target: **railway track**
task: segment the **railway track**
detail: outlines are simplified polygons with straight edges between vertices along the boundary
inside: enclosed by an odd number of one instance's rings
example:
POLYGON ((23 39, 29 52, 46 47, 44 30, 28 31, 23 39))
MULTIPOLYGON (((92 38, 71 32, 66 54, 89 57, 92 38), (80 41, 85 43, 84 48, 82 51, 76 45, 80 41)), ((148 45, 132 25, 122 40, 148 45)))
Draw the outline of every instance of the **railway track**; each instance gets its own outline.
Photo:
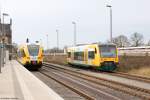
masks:
MULTIPOLYGON (((92 72, 91 71, 96 73, 100 73, 107 74, 114 76, 121 77, 133 80, 136 80, 141 82, 141 81, 146 83, 150 83, 150 77, 146 77, 138 75, 131 74, 120 72, 101 72, 97 70, 93 69, 84 69, 84 70, 88 71, 92 72)), ((70 66, 69 66, 67 67, 72 67, 70 66)))
MULTIPOLYGON (((105 86, 112 89, 126 93, 131 95, 136 96, 140 98, 149 100, 150 98, 150 90, 145 89, 134 86, 129 86, 131 85, 124 84, 114 81, 101 78, 92 76, 90 75, 75 71, 70 69, 64 68, 58 65, 58 66, 51 65, 51 68, 57 70, 61 72, 64 72, 68 74, 76 77, 81 78, 85 80, 87 80, 94 83, 95 84, 105 86)), ((44 66, 50 67, 50 64, 44 63, 44 66)))
MULTIPOLYGON (((107 74, 114 76, 125 78, 133 80, 136 80, 141 82, 150 83, 150 77, 146 77, 138 75, 131 74, 120 72, 101 72, 97 70, 91 69, 85 69, 84 67, 84 70, 96 73, 100 73, 107 74)), ((71 67, 73 66, 66 65, 64 66, 71 67)), ((79 68, 77 67, 76 67, 77 69, 79 68)), ((80 69, 81 69, 81 68, 80 67, 80 69)), ((83 68, 82 67, 82 69, 83 69, 83 68)))
MULTIPOLYGON (((101 72, 101 73, 106 74, 108 74, 114 76, 125 78, 133 80, 140 81, 141 83, 141 81, 146 83, 150 83, 150 77, 146 77, 138 75, 131 74, 120 72, 101 72)), ((91 70, 87 70, 87 71, 91 71, 96 73, 100 73, 99 71, 90 69, 91 70)))
POLYGON ((126 78, 130 79, 144 82, 149 83, 150 83, 150 78, 148 77, 144 77, 142 76, 129 74, 121 72, 116 72, 112 73, 105 73, 108 74, 115 76, 126 78))
MULTIPOLYGON (((46 76, 47 76, 47 77, 52 79, 60 84, 61 84, 73 91, 83 97, 88 100, 94 100, 94 98, 83 92, 76 88, 75 88, 66 82, 59 80, 59 78, 57 78, 55 74, 51 75, 42 71, 40 71, 40 73, 46 76)), ((51 74, 52 74, 52 73, 51 72, 51 74)))
POLYGON ((102 88, 103 86, 98 85, 93 82, 87 81, 86 83, 85 79, 72 75, 69 74, 65 72, 63 72, 52 67, 52 66, 48 66, 51 68, 43 67, 41 71, 39 72, 46 76, 67 87, 76 93, 77 93, 86 99, 91 100, 123 100, 120 98, 124 98, 124 100, 128 100, 132 99, 127 95, 125 96, 124 94, 117 91, 117 94, 115 91, 111 89, 102 88), (116 94, 118 95, 117 97, 116 94))
POLYGON ((70 98, 76 100, 85 100, 86 98, 80 95, 75 91, 74 91, 69 88, 64 85, 66 84, 61 84, 61 83, 56 81, 59 81, 55 79, 55 81, 53 77, 52 79, 52 76, 46 75, 47 74, 43 72, 43 68, 42 70, 39 71, 41 72, 37 71, 32 71, 32 75, 33 74, 39 79, 42 81, 53 90, 65 100, 70 100, 70 98), (42 74, 43 73, 45 74, 42 74))

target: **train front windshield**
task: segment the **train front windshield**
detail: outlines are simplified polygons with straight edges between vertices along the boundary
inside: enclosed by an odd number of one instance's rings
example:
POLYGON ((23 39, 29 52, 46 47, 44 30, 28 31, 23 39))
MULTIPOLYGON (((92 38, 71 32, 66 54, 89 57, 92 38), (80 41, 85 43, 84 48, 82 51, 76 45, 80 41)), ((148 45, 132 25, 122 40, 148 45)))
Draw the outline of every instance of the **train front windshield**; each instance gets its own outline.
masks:
POLYGON ((99 45, 101 57, 108 58, 106 57, 110 58, 113 58, 117 56, 117 52, 116 47, 115 45, 101 45, 100 47, 99 45))
POLYGON ((28 45, 28 47, 27 45, 30 56, 38 56, 39 50, 39 45, 28 45))

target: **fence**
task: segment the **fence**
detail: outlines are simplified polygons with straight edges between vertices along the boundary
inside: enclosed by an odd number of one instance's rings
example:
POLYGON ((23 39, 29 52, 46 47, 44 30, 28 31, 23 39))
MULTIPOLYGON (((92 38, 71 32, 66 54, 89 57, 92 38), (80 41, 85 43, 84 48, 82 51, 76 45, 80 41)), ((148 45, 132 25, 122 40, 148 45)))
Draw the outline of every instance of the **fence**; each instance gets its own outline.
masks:
POLYGON ((125 55, 128 56, 150 56, 150 46, 146 46, 142 47, 132 47, 122 48, 118 48, 118 54, 121 56, 125 55))

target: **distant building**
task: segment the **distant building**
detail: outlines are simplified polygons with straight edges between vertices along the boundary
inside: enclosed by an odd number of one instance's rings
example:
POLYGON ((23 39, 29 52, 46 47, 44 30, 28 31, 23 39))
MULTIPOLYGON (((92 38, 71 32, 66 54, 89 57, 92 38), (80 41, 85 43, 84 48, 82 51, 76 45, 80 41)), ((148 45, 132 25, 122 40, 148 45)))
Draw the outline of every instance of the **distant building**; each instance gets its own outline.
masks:
POLYGON ((0 23, 0 39, 1 43, 3 40, 6 45, 6 47, 5 45, 7 51, 8 49, 11 54, 12 50, 12 45, 11 47, 12 41, 12 31, 11 27, 12 25, 10 20, 10 24, 4 24, 0 23))
POLYGON ((0 24, 0 37, 1 35, 0 40, 3 38, 4 39, 4 43, 9 44, 13 43, 12 42, 12 33, 11 24, 0 24), (4 38, 2 34, 2 33, 4 33, 4 38))

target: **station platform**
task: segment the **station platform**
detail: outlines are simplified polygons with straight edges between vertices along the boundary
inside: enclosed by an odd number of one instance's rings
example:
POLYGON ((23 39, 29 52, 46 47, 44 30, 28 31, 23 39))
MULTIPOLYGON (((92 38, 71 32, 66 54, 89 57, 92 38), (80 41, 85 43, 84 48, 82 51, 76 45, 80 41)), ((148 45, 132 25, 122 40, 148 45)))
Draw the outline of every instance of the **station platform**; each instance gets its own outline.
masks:
POLYGON ((0 73, 0 99, 13 100, 63 100, 63 98, 62 98, 50 88, 37 78, 30 72, 20 64, 17 61, 13 60, 12 61, 8 61, 2 69, 2 73, 0 73))

